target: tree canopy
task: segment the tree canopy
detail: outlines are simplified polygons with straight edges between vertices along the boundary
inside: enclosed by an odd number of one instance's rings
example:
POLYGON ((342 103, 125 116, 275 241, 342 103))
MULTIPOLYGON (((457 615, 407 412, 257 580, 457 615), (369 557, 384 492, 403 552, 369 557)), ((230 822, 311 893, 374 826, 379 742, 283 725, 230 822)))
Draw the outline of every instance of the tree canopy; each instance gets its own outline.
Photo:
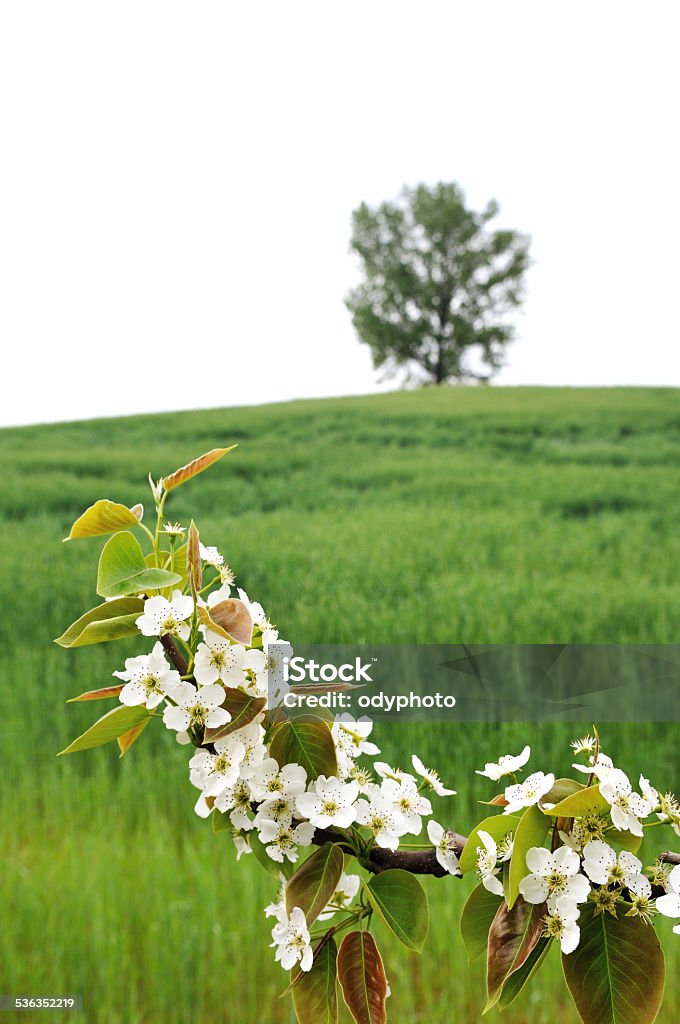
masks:
POLYGON ((371 347, 374 365, 394 374, 403 371, 438 384, 451 380, 486 380, 502 365, 504 352, 514 333, 509 315, 522 301, 524 276, 529 264, 529 237, 514 230, 495 229, 489 225, 500 210, 494 199, 480 213, 467 208, 463 191, 454 183, 440 183, 434 186, 405 187, 396 201, 382 203, 375 209, 363 203, 353 212, 351 248, 360 258, 364 279, 345 299, 360 340, 371 347))

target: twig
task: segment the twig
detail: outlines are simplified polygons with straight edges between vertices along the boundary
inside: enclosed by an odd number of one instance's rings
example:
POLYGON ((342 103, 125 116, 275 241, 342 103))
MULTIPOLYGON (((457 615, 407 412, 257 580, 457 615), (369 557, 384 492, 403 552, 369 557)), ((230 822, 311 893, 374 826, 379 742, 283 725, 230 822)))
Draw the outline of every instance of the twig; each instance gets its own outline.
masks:
POLYGON ((187 662, 172 636, 168 634, 165 634, 160 636, 160 641, 170 660, 181 676, 186 675, 187 669, 187 662))

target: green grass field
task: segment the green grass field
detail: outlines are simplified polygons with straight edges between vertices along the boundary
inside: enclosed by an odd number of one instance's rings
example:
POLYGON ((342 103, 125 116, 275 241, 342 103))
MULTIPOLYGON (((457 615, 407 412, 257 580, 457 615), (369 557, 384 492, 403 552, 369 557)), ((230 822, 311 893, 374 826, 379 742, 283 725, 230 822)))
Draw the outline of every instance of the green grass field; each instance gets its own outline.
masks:
MULTIPOLYGON (((230 843, 193 815, 194 793, 186 777, 185 754, 164 729, 150 730, 122 762, 112 747, 57 760, 55 754, 93 719, 101 706, 64 705, 68 696, 106 684, 134 643, 64 652, 50 641, 92 604, 99 542, 60 543, 74 517, 98 497, 147 502, 145 475, 161 476, 208 448, 237 441, 240 449, 178 492, 168 510, 172 519, 197 518, 204 539, 225 551, 242 584, 293 642, 676 642, 680 615, 680 400, 672 389, 450 389, 15 429, 0 432, 2 709, 0 994, 81 994, 85 1020, 103 1024, 290 1024, 290 1001, 276 999, 286 980, 268 948, 269 928, 261 909, 273 895, 271 879, 253 862, 236 864, 230 843)), ((458 933, 459 913, 471 882, 430 879, 432 927, 423 957, 404 955, 386 937, 382 943, 393 993, 389 1007, 391 1024, 438 1024, 477 1021, 484 1003, 482 967, 469 969, 458 933)), ((409 724, 377 735, 388 761, 405 764, 414 748, 460 792, 437 811, 439 820, 465 833, 489 792, 473 769, 525 742, 526 726, 409 724)), ((677 787, 680 770, 676 725, 603 725, 603 745, 627 771, 647 773, 659 788, 677 787)), ((504 1017, 510 1024, 574 1024, 556 957, 504 1017)), ((591 723, 530 726, 534 767, 567 771, 569 738, 591 723)), ((680 964, 680 943, 667 920, 660 926, 672 980, 680 964)), ((680 997, 671 983, 659 1021, 672 1024, 680 1018, 680 997)))

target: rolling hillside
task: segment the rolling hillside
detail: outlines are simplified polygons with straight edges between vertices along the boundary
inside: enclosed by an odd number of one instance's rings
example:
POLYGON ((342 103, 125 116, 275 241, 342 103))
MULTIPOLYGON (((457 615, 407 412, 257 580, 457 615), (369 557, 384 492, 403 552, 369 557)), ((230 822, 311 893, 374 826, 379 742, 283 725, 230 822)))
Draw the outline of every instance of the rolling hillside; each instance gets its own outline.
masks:
MULTIPOLYGON (((0 993, 82 994, 87 1022, 161 1024, 289 1024, 289 1002, 276 1000, 286 981, 271 959, 262 908, 273 896, 271 881, 255 864, 237 865, 227 842, 194 817, 184 758, 165 730, 150 730, 122 762, 111 748, 59 760, 53 756, 94 717, 91 708, 64 704, 70 695, 106 684, 126 653, 125 645, 64 652, 50 641, 93 602, 99 543, 60 544, 75 516, 98 497, 147 502, 147 472, 157 478, 215 445, 239 442, 235 453, 173 495, 168 514, 184 523, 193 515, 206 542, 220 546, 244 586, 293 642, 395 643, 476 642, 677 642, 680 618, 680 395, 673 389, 448 389, 0 430, 0 555, 1 635, 3 652, 0 898, 5 911, 0 938, 0 993)), ((484 1001, 481 965, 469 971, 456 927, 468 883, 430 880, 434 922, 423 958, 407 957, 386 943, 394 998, 392 1024, 477 1020, 484 1001)), ((460 795, 437 809, 440 820, 465 832, 486 792, 473 781, 475 767, 526 740, 522 726, 413 725, 386 729, 379 740, 388 761, 405 763, 412 748, 438 767, 460 795)), ((605 747, 629 772, 644 770, 660 788, 673 788, 680 775, 676 725, 610 725, 603 726, 605 747)), ((509 1024, 573 1024, 576 1016, 563 999, 560 1018, 539 996, 558 982, 559 962, 546 964, 534 989, 503 1016, 509 1024)), ((570 764, 568 741, 580 725, 530 726, 535 765, 570 764)), ((680 1016, 679 995, 670 992, 659 1022, 670 1024, 680 1016)))

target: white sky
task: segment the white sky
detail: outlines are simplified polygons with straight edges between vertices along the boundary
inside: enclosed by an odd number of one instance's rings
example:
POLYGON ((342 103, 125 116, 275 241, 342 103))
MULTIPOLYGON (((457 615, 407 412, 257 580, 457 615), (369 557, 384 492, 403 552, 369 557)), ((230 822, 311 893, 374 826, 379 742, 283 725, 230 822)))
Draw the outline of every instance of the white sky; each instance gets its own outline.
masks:
POLYGON ((377 390, 368 349, 357 342, 342 299, 358 273, 348 250, 351 211, 360 202, 393 198, 403 184, 456 179, 476 207, 494 195, 501 203, 501 224, 531 233, 533 259, 526 304, 500 383, 597 384, 680 384, 680 350, 676 315, 680 216, 677 46, 680 12, 677 3, 525 2, 261 2, 256 4, 149 2, 21 2, 0 4, 0 340, 4 351, 0 423, 9 424, 377 390))

